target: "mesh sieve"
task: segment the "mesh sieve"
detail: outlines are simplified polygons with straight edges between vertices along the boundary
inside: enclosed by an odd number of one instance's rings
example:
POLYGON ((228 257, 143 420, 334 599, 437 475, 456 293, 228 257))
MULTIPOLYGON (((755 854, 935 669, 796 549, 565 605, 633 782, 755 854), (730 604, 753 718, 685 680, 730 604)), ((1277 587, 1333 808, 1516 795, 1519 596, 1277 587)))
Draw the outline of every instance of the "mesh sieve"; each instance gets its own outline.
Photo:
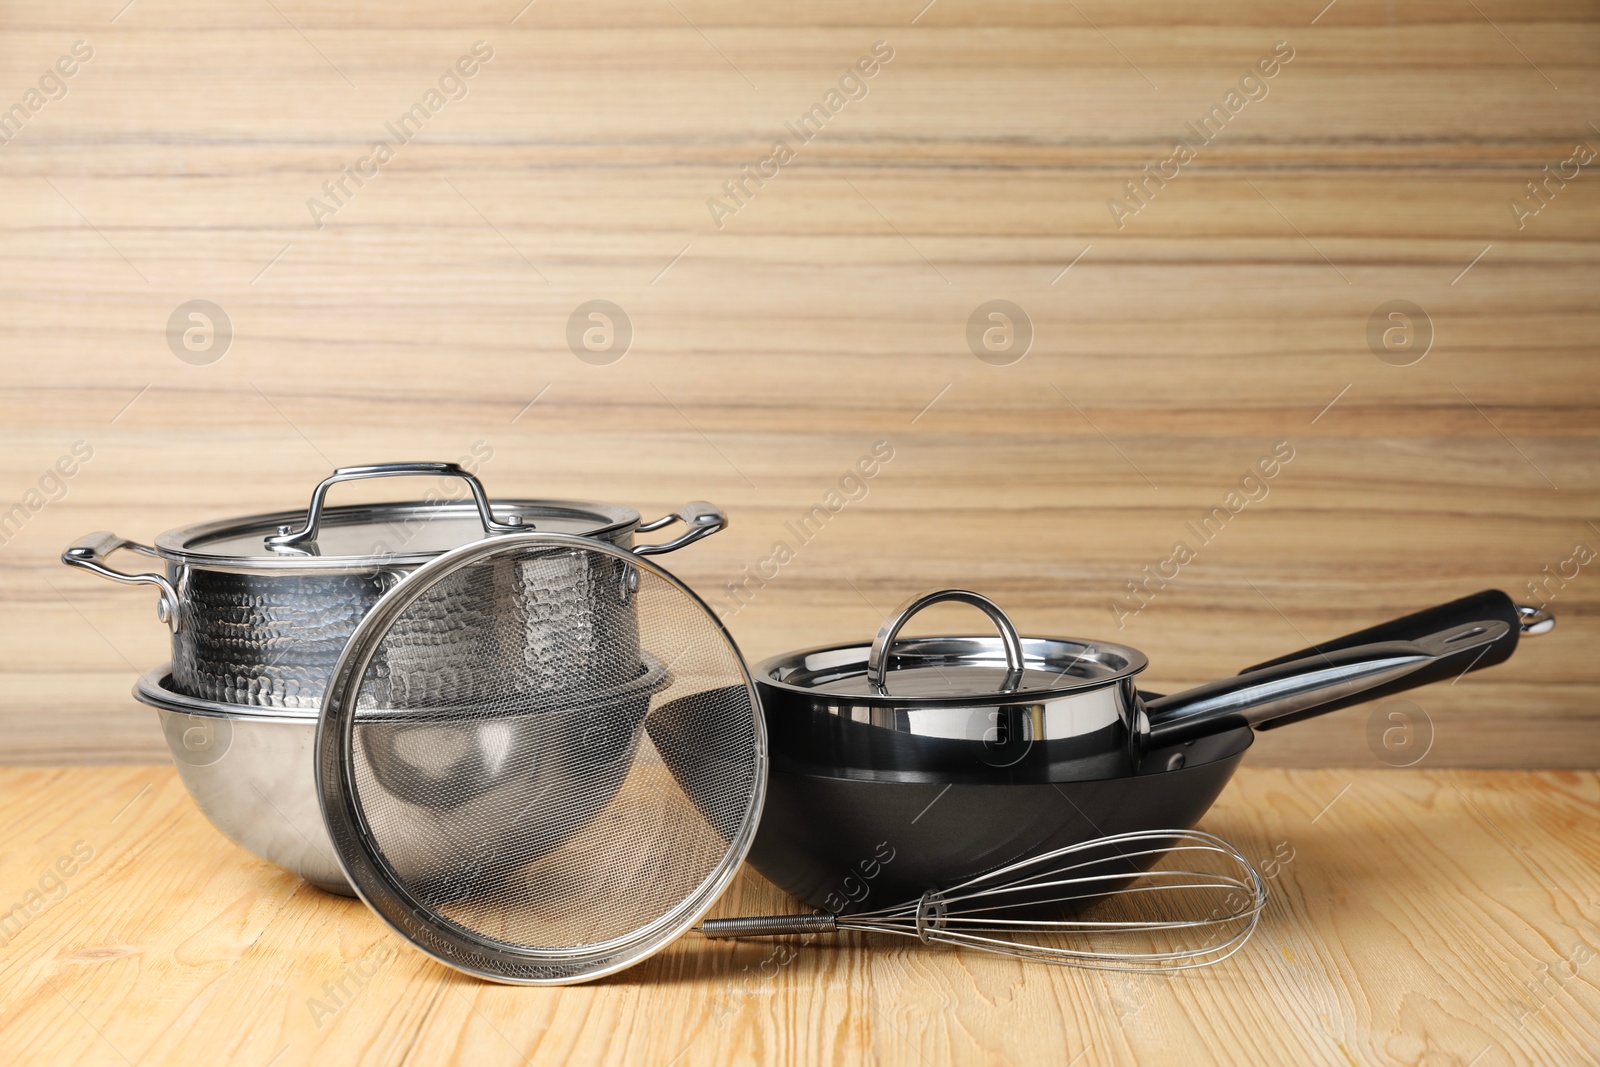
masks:
POLYGON ((449 553, 405 578, 359 625, 338 664, 318 726, 318 788, 331 839, 352 886, 385 921, 418 947, 457 969, 508 982, 555 983, 597 978, 648 956, 697 922, 732 877, 753 838, 765 784, 765 734, 753 685, 734 643, 704 603, 666 571, 608 543, 563 534, 521 533, 494 538, 449 553))

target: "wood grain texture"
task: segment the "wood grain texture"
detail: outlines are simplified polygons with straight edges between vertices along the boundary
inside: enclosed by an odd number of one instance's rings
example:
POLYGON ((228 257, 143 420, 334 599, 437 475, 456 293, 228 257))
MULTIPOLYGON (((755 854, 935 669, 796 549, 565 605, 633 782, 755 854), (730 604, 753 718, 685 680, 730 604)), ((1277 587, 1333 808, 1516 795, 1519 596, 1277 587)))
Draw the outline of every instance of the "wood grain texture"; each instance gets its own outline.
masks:
MULTIPOLYGON (((78 534, 107 527, 140 539, 195 520, 296 506, 332 465, 464 455, 479 440, 495 451, 482 473, 494 493, 620 500, 650 512, 709 497, 734 516, 730 531, 674 559, 673 567, 715 601, 880 439, 893 442, 895 461, 729 623, 749 657, 867 634, 907 594, 972 585, 1007 605, 1027 631, 1118 638, 1151 655, 1150 688, 1166 691, 1489 585, 1516 592, 1600 538, 1600 174, 1586 168, 1520 228, 1506 204, 1584 141, 1600 149, 1600 7, 1589 1, 1263 4, 875 2, 752 6, 723 0, 544 2, 233 5, 75 0, 43 6, 0 2, 0 106, 17 102, 76 40, 95 53, 0 151, 0 513, 80 439, 95 458, 0 548, 0 761, 148 762, 163 756, 155 721, 126 696, 134 675, 166 658, 147 592, 112 587, 54 562, 78 534), (479 74, 319 229, 306 205, 479 39, 495 49, 479 74), (1124 628, 1107 607, 1281 440, 1295 461, 1124 628), (1295 57, 1121 229, 1106 204, 1282 40, 1295 57), (706 206, 882 39, 895 58, 720 229, 706 206), (996 297, 1023 306, 1035 329, 1031 351, 1010 367, 983 364, 966 347, 967 317, 996 297), (566 348, 568 316, 595 297, 622 305, 636 334, 621 362, 591 367, 566 348), (1435 339, 1415 366, 1389 366, 1367 348, 1368 317, 1396 298, 1425 308, 1435 339), (168 316, 196 297, 222 305, 235 333, 223 359, 193 367, 168 350, 168 316)), ((1496 671, 1415 695, 1435 726, 1429 766, 1600 766, 1600 580, 1589 566, 1554 591, 1559 628, 1496 671)), ((1256 763, 1375 765, 1367 740, 1373 709, 1356 709, 1263 736, 1256 763)), ((970 626, 954 612, 928 626, 970 626)))
MULTIPOLYGON (((1270 900, 1257 935, 1237 956, 1212 969, 1175 976, 1091 973, 918 945, 851 939, 775 955, 776 941, 709 943, 691 934, 643 965, 591 985, 553 989, 494 987, 453 973, 402 944, 361 903, 324 894, 231 846, 205 822, 169 768, 74 768, 0 771, 1 891, 7 909, 43 885, 43 903, 0 948, 0 1043, 12 1064, 462 1064, 795 1062, 800 1063, 1214 1063, 1505 1064, 1586 1062, 1600 1045, 1600 778, 1591 772, 1243 770, 1202 825, 1236 843, 1268 877, 1270 900), (93 855, 56 885, 43 878, 75 846, 93 855)), ((748 869, 717 909, 722 915, 792 909, 795 904, 748 869)))

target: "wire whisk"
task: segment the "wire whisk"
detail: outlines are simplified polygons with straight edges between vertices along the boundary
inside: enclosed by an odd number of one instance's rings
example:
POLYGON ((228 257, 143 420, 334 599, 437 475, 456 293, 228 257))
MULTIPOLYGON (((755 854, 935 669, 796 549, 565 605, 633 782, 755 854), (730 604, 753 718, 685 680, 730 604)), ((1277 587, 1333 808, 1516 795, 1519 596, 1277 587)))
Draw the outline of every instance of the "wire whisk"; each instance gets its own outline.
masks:
POLYGON ((861 913, 731 918, 704 921, 698 930, 709 938, 804 935, 852 931, 898 935, 1053 964, 1100 970, 1177 971, 1216 964, 1238 951, 1254 931, 1267 898, 1264 882, 1247 858, 1227 841, 1200 830, 1152 830, 1110 835, 1044 853, 898 905, 861 913))

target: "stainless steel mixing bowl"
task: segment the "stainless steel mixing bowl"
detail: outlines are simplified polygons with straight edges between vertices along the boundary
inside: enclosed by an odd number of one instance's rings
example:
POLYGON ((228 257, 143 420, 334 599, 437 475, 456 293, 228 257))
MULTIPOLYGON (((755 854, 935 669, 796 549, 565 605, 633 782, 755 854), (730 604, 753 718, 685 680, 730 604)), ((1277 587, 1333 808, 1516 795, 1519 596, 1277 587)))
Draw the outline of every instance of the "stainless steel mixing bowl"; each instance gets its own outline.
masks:
POLYGON ((185 787, 208 820, 229 839, 256 856, 287 869, 326 891, 354 896, 335 857, 321 816, 314 776, 314 750, 318 715, 315 710, 249 708, 182 696, 172 690, 170 664, 141 676, 134 689, 135 698, 157 710, 166 740, 185 787))
MULTIPOLYGON (((372 808, 405 829, 405 845, 392 859, 413 884, 459 887, 521 867, 570 837, 604 809, 628 775, 652 696, 669 680, 664 666, 646 656, 635 681, 582 708, 548 714, 532 706, 525 716, 504 716, 472 732, 450 710, 377 710, 358 714, 363 743, 356 757, 356 777, 372 808), (524 829, 485 837, 477 810, 509 803, 529 813, 524 829), (429 780, 453 781, 464 774, 481 785, 472 795, 429 792, 429 780), (551 728, 550 714, 571 719, 551 728)), ((313 770, 318 717, 315 711, 267 710, 190 698, 173 691, 170 664, 140 677, 133 695, 157 710, 165 737, 186 788, 209 821, 234 843, 330 892, 353 896, 325 829, 313 770)))

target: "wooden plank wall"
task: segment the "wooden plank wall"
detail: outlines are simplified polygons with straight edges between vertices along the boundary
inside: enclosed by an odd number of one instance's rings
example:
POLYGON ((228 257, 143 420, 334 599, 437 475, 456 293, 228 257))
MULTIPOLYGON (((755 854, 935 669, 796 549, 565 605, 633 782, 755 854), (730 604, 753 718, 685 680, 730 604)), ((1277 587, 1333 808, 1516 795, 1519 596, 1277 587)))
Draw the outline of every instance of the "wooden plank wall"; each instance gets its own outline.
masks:
MULTIPOLYGON (((1004 603, 1026 631, 1118 638, 1150 653, 1149 687, 1168 690, 1488 585, 1520 593, 1544 575, 1560 625, 1502 669, 1418 693, 1406 708, 1352 710, 1262 737, 1255 762, 1379 766, 1397 759, 1368 741, 1398 709, 1431 737, 1427 766, 1596 766, 1600 563, 1573 562, 1599 546, 1600 165, 1569 162, 1600 146, 1600 9, 1592 3, 1285 4, 839 2, 751 7, 722 0, 423 3, 74 3, 0 5, 0 105, 24 107, 0 159, 0 511, 23 503, 27 519, 0 548, 0 760, 27 763, 164 759, 155 719, 126 695, 135 674, 165 658, 151 596, 60 568, 55 557, 79 533, 108 528, 139 539, 196 519, 296 506, 333 465, 493 452, 482 473, 492 492, 626 501, 651 514, 698 496, 723 504, 735 525, 671 564, 714 601, 883 440, 894 456, 729 622, 749 656, 866 635, 907 594, 941 586, 973 586, 1004 603), (1294 458, 1135 616, 1108 607, 1278 446, 1294 458), (624 308, 634 335, 624 358, 598 366, 568 348, 568 318, 596 298, 624 308), (976 358, 968 318, 989 300, 1010 300, 1031 322, 1031 347, 1009 366, 976 358), (168 346, 168 318, 197 298, 222 307, 233 336, 221 359, 185 363, 168 346), (1369 344, 1370 320, 1392 301, 1409 301, 1419 360, 1369 344), (422 131, 376 162, 373 142, 447 78, 422 131), (791 156, 735 202, 723 186, 761 168, 781 138, 791 156), (802 142, 784 124, 837 101, 821 133, 802 142), (79 442, 94 454, 60 485, 46 473, 79 442), (1185 128, 1216 108, 1228 119, 1207 143, 1185 128), (445 77, 480 42, 474 75, 445 77), (1534 202, 1524 183, 1561 173, 1534 202), (1168 165, 1183 134, 1194 158, 1168 165)), ((954 610, 928 616, 930 629, 974 625, 954 610)), ((381 499, 396 483, 339 497, 381 499)))

